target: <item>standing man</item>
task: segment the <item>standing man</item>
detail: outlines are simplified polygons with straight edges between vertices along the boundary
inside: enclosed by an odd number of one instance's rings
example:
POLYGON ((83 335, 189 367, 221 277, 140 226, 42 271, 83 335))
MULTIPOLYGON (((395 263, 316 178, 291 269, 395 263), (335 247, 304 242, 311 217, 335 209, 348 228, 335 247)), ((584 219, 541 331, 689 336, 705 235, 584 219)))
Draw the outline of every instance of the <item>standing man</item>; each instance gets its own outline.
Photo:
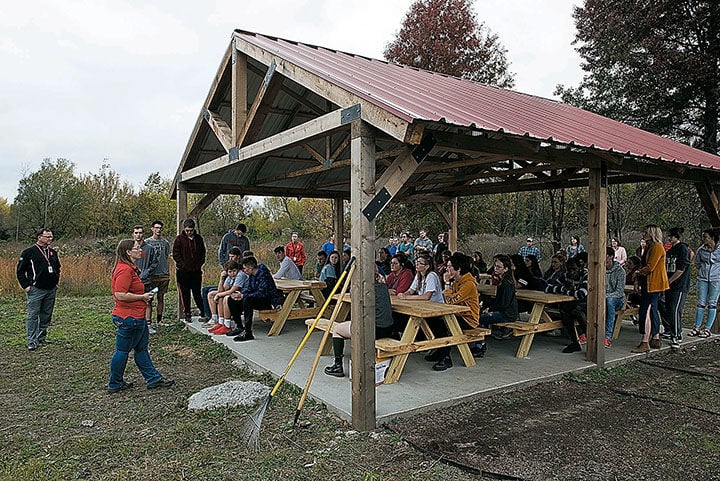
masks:
POLYGON ((306 262, 306 254, 304 246, 298 239, 298 232, 293 232, 291 236, 291 240, 285 247, 285 254, 294 262, 298 269, 302 276, 303 267, 306 262))
MULTIPOLYGON (((140 272, 139 277, 144 286, 145 292, 149 292, 152 288, 150 278, 157 268, 158 262, 154 247, 144 242, 144 230, 142 225, 135 225, 133 228, 133 239, 136 247, 141 250, 141 256, 135 262, 140 272)), ((151 327, 151 319, 148 312, 149 307, 149 303, 146 304, 146 318, 148 325, 149 334, 153 334, 157 331, 151 327)))
MULTIPOLYGON (((155 249, 155 255, 157 259, 157 265, 154 271, 150 275, 150 289, 158 288, 157 294, 153 297, 157 299, 157 315, 156 320, 158 325, 161 323, 164 310, 164 297, 168 290, 169 282, 170 278, 169 273, 168 258, 171 254, 171 247, 169 241, 161 236, 162 230, 164 226, 163 222, 159 220, 154 220, 151 225, 152 235, 145 240, 145 243, 151 246, 155 249)), ((152 308, 153 298, 147 303, 146 318, 150 322, 152 314, 152 308)))
POLYGON ((427 229, 423 229, 419 231, 419 236, 414 242, 414 249, 417 258, 417 250, 423 251, 427 253, 428 255, 432 255, 433 243, 431 239, 427 237, 427 229))
POLYGON ((203 311, 203 305, 201 293, 202 279, 202 267, 205 261, 206 251, 203 239, 195 230, 195 223, 193 219, 186 219, 183 223, 183 230, 175 239, 173 246, 173 255, 176 265, 176 278, 186 323, 192 322, 190 293, 191 291, 196 304, 199 310, 203 311))
POLYGON ((530 255, 534 255, 539 263, 541 259, 541 254, 539 249, 534 245, 533 237, 528 237, 526 240, 526 245, 520 247, 517 253, 524 258, 530 255))
POLYGON ((232 247, 239 247, 241 254, 250 250, 250 244, 249 240, 245 235, 247 228, 244 223, 239 223, 235 229, 227 232, 222 238, 218 250, 218 262, 222 268, 229 259, 229 252, 232 247))
POLYGON ((37 349, 38 344, 49 344, 47 337, 47 330, 52 317, 61 267, 57 252, 49 246, 53 239, 53 235, 51 230, 43 228, 36 233, 36 243, 22 252, 17 265, 17 278, 21 288, 25 291, 27 298, 27 311, 26 323, 27 345, 28 350, 33 351, 37 349))
POLYGON ((296 280, 301 280, 301 275, 296 265, 290 258, 285 255, 285 249, 281 246, 277 246, 274 250, 274 254, 276 259, 280 264, 278 271, 273 276, 274 279, 283 279, 281 278, 296 280))
POLYGON ((323 244, 321 249, 324 253, 325 252, 327 258, 335 249, 335 237, 334 233, 331 233, 328 239, 328 241, 323 244))

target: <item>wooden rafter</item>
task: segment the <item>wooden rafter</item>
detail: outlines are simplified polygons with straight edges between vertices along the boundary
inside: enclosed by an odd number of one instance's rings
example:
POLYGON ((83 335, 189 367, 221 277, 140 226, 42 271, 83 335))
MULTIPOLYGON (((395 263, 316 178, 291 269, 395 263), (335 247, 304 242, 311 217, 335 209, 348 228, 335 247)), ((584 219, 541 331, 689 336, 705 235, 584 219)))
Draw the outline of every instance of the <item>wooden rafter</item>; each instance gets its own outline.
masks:
POLYGON ((225 120, 222 119, 218 113, 205 109, 204 108, 203 115, 209 126, 227 153, 234 145, 232 139, 232 130, 225 120))

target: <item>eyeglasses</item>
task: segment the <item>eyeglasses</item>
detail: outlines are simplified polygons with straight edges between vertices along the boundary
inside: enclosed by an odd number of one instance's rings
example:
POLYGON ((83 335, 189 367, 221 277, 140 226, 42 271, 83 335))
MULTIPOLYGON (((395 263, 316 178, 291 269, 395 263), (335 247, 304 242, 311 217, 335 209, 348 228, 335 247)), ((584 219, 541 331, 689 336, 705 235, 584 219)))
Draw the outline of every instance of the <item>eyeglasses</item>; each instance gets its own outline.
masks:
POLYGON ((41 237, 48 239, 51 239, 52 241, 53 237, 54 236, 48 235, 42 235, 41 237))
POLYGON ((422 266, 426 266, 429 264, 422 262, 415 262, 415 265, 422 266))

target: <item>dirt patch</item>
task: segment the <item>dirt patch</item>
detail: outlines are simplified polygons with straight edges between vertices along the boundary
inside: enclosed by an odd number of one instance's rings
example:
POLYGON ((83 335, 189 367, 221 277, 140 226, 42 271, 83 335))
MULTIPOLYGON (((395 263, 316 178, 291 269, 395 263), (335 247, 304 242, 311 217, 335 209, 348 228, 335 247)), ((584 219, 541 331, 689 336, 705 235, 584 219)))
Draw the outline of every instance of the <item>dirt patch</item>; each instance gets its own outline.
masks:
POLYGON ((668 480, 693 479, 720 480, 720 392, 717 374, 720 343, 716 341, 679 353, 671 353, 650 358, 646 363, 636 363, 611 371, 598 370, 581 376, 536 386, 520 391, 498 395, 450 409, 396 422, 392 427, 409 442, 423 451, 477 472, 506 479, 559 480, 668 480))

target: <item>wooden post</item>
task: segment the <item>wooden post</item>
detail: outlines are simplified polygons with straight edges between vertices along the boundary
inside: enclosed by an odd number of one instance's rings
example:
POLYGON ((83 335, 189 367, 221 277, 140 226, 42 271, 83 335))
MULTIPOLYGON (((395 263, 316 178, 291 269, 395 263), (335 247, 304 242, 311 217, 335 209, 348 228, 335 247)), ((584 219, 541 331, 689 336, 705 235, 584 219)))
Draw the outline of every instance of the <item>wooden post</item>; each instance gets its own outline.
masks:
POLYGON ((231 112, 232 145, 239 148, 239 137, 247 118, 247 58, 245 54, 238 51, 233 42, 232 49, 232 63, 231 112))
POLYGON ((344 232, 344 202, 342 198, 337 198, 332 200, 333 204, 333 228, 335 235, 335 247, 338 252, 342 252, 342 244, 344 232))
POLYGON ((458 250, 458 228, 457 230, 458 222, 458 197, 454 197, 452 201, 452 205, 451 224, 449 231, 448 248, 453 253, 458 250))
POLYGON ((362 432, 376 429, 376 408, 374 366, 375 362, 375 300, 374 277, 376 268, 374 263, 375 229, 375 221, 369 221, 363 214, 363 208, 371 201, 375 194, 375 141, 369 125, 359 119, 352 123, 350 191, 351 195, 351 221, 353 228, 351 239, 351 247, 357 263, 355 273, 351 282, 351 295, 353 300, 351 310, 352 387, 352 426, 362 432))
MULTIPOLYGON (((176 220, 176 235, 179 235, 182 231, 182 224, 186 218, 187 214, 187 206, 188 196, 186 187, 183 183, 179 182, 177 184, 176 220)), ((179 320, 184 320, 184 312, 178 288, 177 312, 179 320)))
POLYGON ((600 168, 591 168, 589 174, 589 182, 588 257, 588 283, 587 316, 588 327, 587 338, 587 360, 594 362, 600 367, 604 366, 605 358, 604 354, 605 314, 606 309, 605 298, 605 281, 606 273, 605 262, 607 243, 607 167, 604 163, 600 168))

